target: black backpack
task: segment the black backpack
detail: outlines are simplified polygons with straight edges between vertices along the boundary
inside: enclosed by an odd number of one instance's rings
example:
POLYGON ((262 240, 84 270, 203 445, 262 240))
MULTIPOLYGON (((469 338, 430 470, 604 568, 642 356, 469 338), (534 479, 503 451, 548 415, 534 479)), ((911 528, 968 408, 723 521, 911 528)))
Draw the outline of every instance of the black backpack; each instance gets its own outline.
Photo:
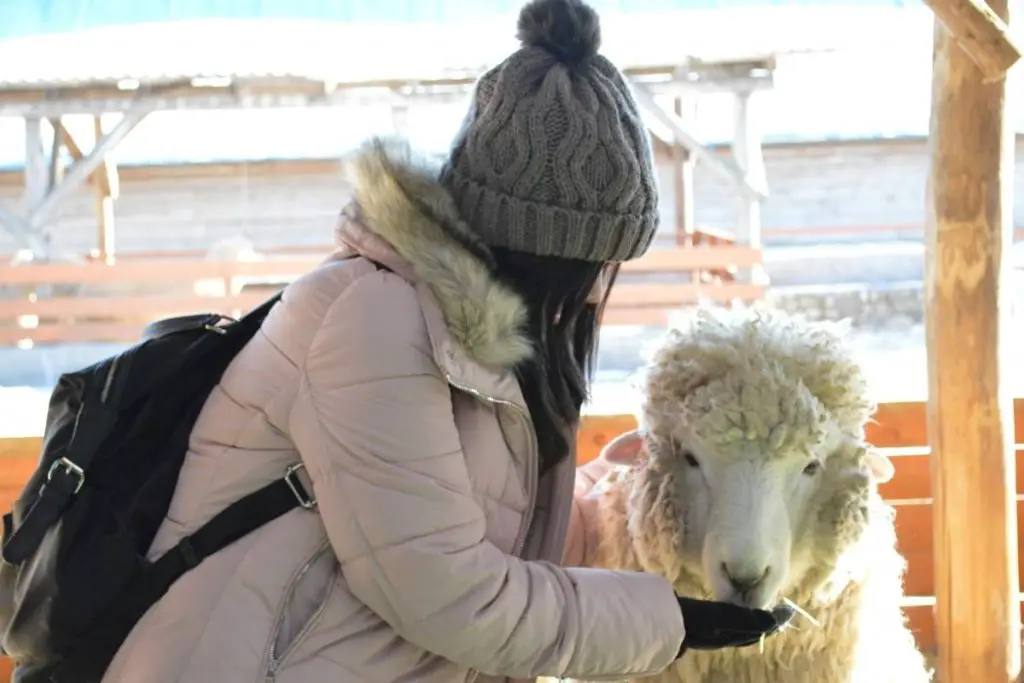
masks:
POLYGON ((235 322, 213 314, 163 320, 150 326, 141 342, 120 354, 61 377, 51 396, 40 463, 11 511, 3 517, 2 558, 0 565, 0 645, 19 667, 15 678, 25 682, 98 683, 133 626, 179 577, 212 554, 299 505, 312 510, 316 504, 296 475, 301 464, 282 472, 282 478, 237 501, 152 563, 145 556, 168 510, 187 448, 190 432, 206 400, 232 359, 257 332, 279 295, 235 322))

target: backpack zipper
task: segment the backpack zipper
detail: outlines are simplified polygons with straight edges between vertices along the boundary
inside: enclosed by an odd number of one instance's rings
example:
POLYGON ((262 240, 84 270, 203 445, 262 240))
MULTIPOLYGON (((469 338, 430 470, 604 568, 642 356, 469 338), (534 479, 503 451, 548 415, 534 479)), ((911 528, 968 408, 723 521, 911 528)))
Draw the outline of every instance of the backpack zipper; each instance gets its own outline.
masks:
POLYGON ((106 404, 113 386, 113 384, 122 356, 118 355, 113 360, 106 374, 100 396, 100 401, 106 404))
MULTIPOLYGON (((494 405, 503 405, 511 408, 526 428, 530 447, 527 460, 526 484, 528 497, 526 513, 513 549, 513 555, 519 557, 524 550, 529 530, 533 520, 538 485, 537 478, 538 455, 537 451, 538 447, 536 435, 533 430, 529 415, 523 408, 513 402, 488 396, 473 388, 459 383, 452 378, 450 374, 445 374, 446 379, 449 385, 461 391, 471 394, 479 399, 494 405)), ((471 669, 464 683, 473 683, 479 676, 480 672, 471 669)))
POLYGON ((275 680, 277 672, 285 658, 300 641, 313 624, 326 605, 326 599, 314 612, 303 627, 296 635, 282 654, 278 655, 276 641, 283 624, 288 603, 298 584, 315 563, 330 547, 329 541, 325 540, 301 567, 288 584, 282 606, 271 634, 265 677, 266 683, 271 683, 275 680))

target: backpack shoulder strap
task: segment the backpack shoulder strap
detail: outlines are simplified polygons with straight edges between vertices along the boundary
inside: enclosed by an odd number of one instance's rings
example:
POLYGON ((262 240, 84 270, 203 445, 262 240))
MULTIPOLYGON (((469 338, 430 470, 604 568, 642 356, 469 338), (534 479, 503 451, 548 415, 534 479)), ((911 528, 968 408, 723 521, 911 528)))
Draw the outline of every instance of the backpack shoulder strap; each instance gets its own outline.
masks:
POLYGON ((58 683, 100 679, 111 660, 134 626, 150 607, 161 599, 175 581, 206 558, 298 506, 311 511, 316 508, 316 500, 297 475, 305 466, 298 464, 288 468, 283 477, 235 502, 139 573, 138 577, 100 617, 104 627, 82 642, 76 651, 61 662, 52 679, 58 683))

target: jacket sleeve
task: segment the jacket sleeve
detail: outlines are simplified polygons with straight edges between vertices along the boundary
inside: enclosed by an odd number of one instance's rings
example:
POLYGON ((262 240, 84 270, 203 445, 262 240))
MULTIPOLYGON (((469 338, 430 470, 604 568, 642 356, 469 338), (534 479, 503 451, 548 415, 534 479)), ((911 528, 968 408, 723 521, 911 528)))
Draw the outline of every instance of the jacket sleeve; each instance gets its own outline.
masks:
POLYGON ((472 488, 453 414, 451 389, 434 360, 421 309, 413 287, 396 276, 383 272, 360 278, 330 305, 301 370, 303 379, 290 418, 290 432, 310 475, 323 521, 350 591, 406 640, 442 657, 487 674, 515 677, 625 678, 661 671, 676 657, 683 635, 682 617, 669 582, 652 575, 582 569, 567 570, 548 563, 523 561, 506 554, 485 539, 485 516, 472 488))

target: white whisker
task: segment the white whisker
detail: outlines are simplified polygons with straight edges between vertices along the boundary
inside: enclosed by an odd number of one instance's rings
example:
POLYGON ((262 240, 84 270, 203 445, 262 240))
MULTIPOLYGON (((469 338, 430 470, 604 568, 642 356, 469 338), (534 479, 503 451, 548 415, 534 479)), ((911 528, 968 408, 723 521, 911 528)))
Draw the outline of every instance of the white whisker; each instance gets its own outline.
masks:
POLYGON ((812 623, 816 627, 820 628, 821 624, 805 610, 794 602, 787 598, 783 597, 783 602, 786 604, 799 614, 812 623))

